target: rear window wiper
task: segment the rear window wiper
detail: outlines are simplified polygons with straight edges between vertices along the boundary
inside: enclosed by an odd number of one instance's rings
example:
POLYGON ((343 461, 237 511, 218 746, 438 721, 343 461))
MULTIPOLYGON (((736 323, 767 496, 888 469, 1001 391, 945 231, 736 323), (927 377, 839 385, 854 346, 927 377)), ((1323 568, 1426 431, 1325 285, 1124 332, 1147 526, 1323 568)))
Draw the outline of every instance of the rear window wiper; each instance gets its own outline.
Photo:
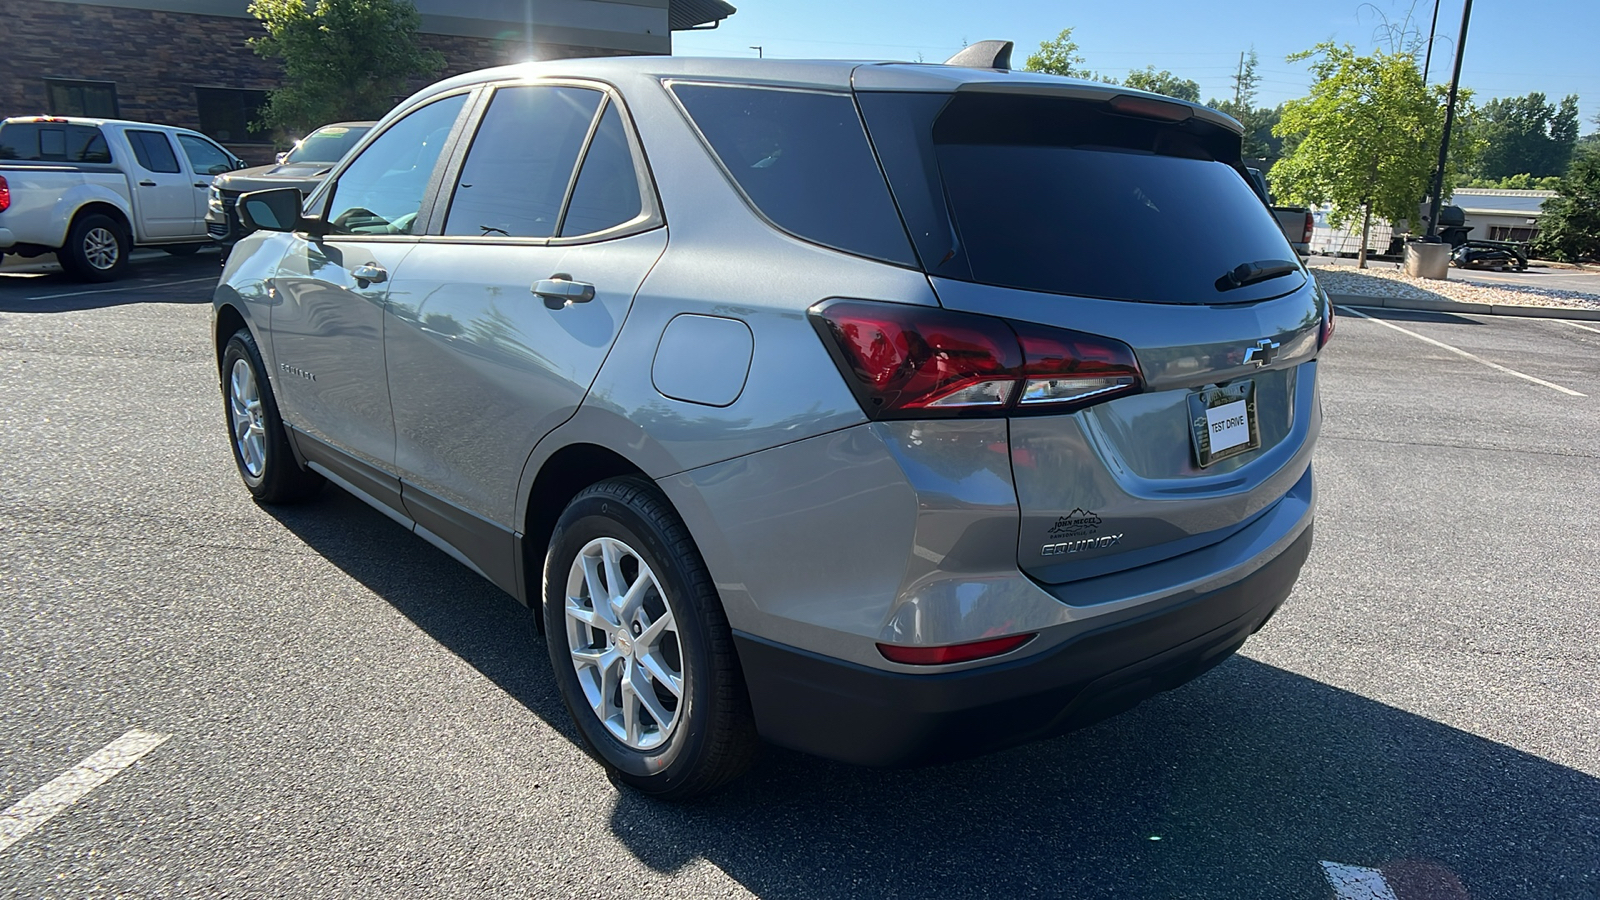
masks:
POLYGON ((1225 291, 1253 284, 1299 271, 1299 265, 1293 261, 1273 259, 1242 263, 1226 273, 1216 281, 1216 290, 1225 291))

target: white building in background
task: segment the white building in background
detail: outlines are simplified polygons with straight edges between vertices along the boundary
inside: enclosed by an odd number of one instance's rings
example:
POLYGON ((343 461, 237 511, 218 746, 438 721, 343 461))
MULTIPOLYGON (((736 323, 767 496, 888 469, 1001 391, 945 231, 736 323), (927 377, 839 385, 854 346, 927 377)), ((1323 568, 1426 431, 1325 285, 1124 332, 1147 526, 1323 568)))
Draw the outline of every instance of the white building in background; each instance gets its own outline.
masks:
MULTIPOLYGON (((1460 188, 1454 191, 1449 204, 1462 208, 1470 240, 1531 241, 1538 233, 1543 201, 1557 195, 1551 191, 1460 188)), ((1360 220, 1344 228, 1334 228, 1329 221, 1329 206, 1325 205, 1313 211, 1315 222, 1310 248, 1313 255, 1356 255, 1360 247, 1360 220)), ((1374 218, 1370 226, 1367 245, 1369 253, 1399 253, 1399 244, 1408 235, 1403 225, 1398 230, 1387 220, 1374 218)))

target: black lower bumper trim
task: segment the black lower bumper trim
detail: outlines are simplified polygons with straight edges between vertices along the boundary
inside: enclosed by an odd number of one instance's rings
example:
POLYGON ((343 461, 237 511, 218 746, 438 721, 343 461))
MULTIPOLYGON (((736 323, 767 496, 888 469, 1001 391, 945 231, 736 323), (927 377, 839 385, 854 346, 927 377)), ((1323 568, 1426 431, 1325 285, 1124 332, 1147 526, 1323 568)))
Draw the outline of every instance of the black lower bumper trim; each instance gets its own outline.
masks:
POLYGON ((879 670, 818 655, 736 631, 735 636, 760 734, 773 743, 849 763, 877 766, 912 765, 950 761, 1081 728, 1128 709, 1156 693, 1178 687, 1226 659, 1275 612, 1288 595, 1310 550, 1313 530, 1308 526, 1297 540, 1257 572, 1226 588, 1079 636, 1044 653, 1011 662, 959 672, 918 675, 879 670))

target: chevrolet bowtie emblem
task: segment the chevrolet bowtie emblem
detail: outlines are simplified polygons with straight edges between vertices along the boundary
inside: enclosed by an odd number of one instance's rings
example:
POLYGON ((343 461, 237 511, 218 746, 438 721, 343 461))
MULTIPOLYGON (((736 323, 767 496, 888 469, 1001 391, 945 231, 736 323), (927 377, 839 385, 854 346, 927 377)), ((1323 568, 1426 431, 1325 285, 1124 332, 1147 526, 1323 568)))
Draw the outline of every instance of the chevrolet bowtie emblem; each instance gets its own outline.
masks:
POLYGON ((1253 347, 1248 348, 1243 360, 1244 364, 1253 364, 1264 367, 1274 360, 1280 347, 1279 343, 1266 339, 1262 339, 1253 347))

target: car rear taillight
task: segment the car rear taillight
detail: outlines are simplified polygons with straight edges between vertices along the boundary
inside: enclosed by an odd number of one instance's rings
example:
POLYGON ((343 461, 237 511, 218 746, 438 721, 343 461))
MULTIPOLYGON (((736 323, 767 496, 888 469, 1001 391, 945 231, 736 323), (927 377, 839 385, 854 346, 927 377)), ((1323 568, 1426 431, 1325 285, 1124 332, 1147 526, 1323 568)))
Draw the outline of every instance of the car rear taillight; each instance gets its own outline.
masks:
POLYGON ((1327 345, 1335 330, 1335 315, 1332 301, 1327 295, 1323 293, 1323 313, 1320 326, 1318 344, 1319 350, 1327 345))
POLYGON ((1099 336, 993 317, 912 305, 835 299, 812 308, 811 319, 868 416, 874 419, 1016 414, 1026 412, 1064 412, 1140 390, 1142 379, 1133 351, 1125 344, 1099 336))
POLYGON ((1305 215, 1303 231, 1302 242, 1309 245, 1311 241, 1314 229, 1315 221, 1313 212, 1307 211, 1305 215))
POLYGON ((11 195, 8 182, 3 176, 0 176, 0 212, 3 212, 9 208, 11 201, 11 195))
POLYGON ((966 662, 1004 654, 1023 646, 1035 637, 1034 633, 1000 637, 962 644, 939 646, 913 646, 878 643, 877 647, 882 655, 890 661, 910 665, 936 665, 966 662))

